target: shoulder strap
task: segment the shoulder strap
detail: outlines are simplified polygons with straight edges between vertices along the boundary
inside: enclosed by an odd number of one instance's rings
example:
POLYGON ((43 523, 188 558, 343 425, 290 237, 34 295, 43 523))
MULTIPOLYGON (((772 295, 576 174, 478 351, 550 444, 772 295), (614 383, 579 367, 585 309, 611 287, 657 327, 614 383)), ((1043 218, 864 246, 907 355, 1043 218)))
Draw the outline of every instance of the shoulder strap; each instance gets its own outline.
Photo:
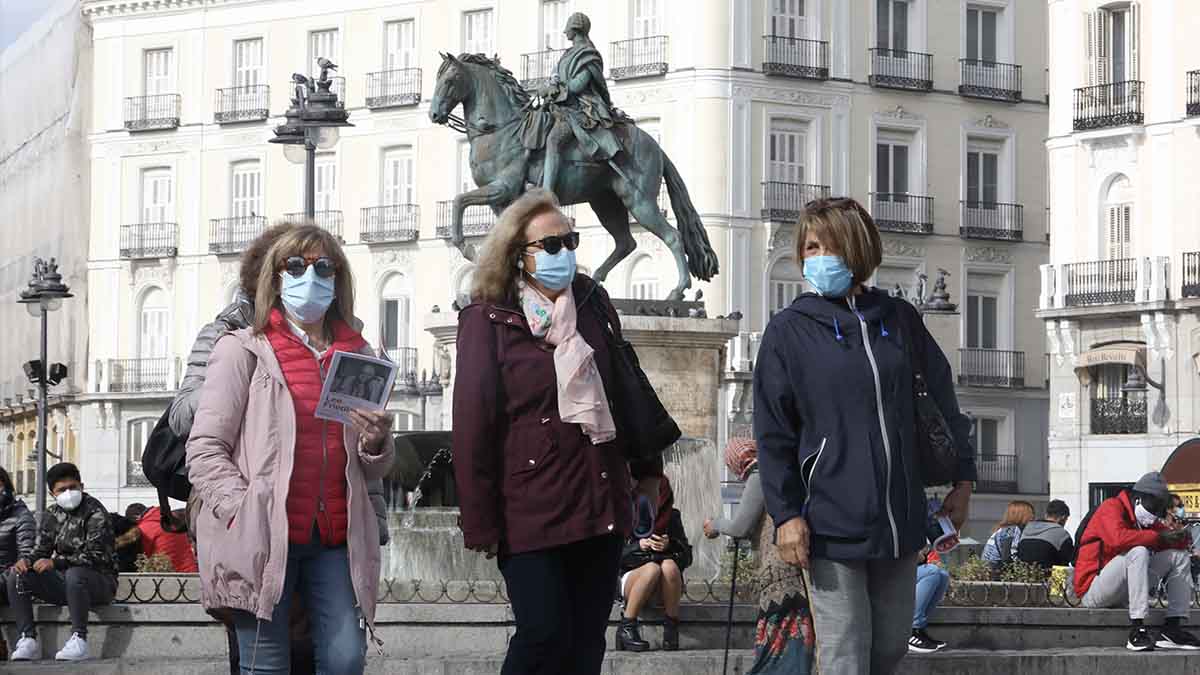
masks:
POLYGON ((594 307, 600 316, 608 325, 610 330, 615 337, 619 344, 624 342, 619 319, 611 302, 606 302, 602 296, 604 294, 596 292, 600 289, 599 283, 593 280, 592 284, 584 298, 583 304, 589 304, 594 307))
POLYGON ((893 297, 892 301, 896 310, 905 342, 904 348, 914 375, 920 376, 923 380, 926 368, 925 363, 924 351, 916 348, 920 329, 914 323, 915 308, 905 300, 893 297))

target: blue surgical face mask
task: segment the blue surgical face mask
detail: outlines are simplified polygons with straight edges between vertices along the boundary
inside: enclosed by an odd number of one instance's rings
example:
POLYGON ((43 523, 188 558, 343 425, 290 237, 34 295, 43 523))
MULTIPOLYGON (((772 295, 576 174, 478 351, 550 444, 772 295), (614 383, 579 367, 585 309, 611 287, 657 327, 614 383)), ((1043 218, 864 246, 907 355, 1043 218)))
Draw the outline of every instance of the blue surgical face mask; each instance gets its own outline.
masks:
POLYGON ((289 316, 295 321, 302 324, 314 324, 322 319, 335 297, 334 277, 323 278, 316 274, 315 265, 309 265, 302 276, 296 277, 285 271, 281 273, 281 288, 280 295, 283 306, 289 316))
POLYGON ((560 291, 567 288, 573 282, 576 272, 576 259, 574 251, 564 248, 555 254, 550 254, 543 250, 539 250, 534 257, 536 268, 532 275, 533 278, 548 289, 555 291, 560 291))
POLYGON ((853 275, 840 256, 819 255, 805 258, 803 262, 803 275, 820 295, 831 298, 842 298, 848 294, 853 284, 853 275))

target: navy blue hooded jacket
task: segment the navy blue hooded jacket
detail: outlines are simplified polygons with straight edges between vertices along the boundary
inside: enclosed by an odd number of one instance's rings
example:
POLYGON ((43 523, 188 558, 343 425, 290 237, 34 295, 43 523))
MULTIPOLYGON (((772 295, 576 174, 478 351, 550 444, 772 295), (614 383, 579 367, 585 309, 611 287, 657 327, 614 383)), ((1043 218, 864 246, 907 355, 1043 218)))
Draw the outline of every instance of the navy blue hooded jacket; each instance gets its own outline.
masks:
POLYGON ((813 557, 838 560, 893 559, 918 551, 925 543, 926 504, 916 456, 911 368, 906 355, 900 312, 907 312, 915 334, 915 353, 924 353, 928 387, 946 419, 959 450, 960 464, 956 481, 976 480, 974 451, 969 442, 970 420, 959 411, 949 363, 912 306, 875 288, 850 298, 833 300, 807 292, 771 320, 763 335, 754 369, 754 424, 761 480, 767 509, 777 527, 797 516, 805 517, 811 533, 810 544, 813 557))

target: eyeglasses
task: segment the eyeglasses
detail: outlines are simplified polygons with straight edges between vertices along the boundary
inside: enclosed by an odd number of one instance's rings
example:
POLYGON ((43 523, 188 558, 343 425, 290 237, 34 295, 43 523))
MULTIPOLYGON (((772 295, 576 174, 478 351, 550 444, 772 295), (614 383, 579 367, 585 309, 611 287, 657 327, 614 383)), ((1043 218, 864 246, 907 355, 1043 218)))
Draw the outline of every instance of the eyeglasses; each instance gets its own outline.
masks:
POLYGON ((578 232, 571 231, 563 235, 551 235, 538 240, 531 241, 524 244, 524 247, 537 247, 552 255, 556 254, 564 247, 568 250, 575 251, 580 243, 580 237, 578 232))
POLYGON ((300 277, 304 275, 310 265, 314 266, 315 272, 319 277, 328 278, 335 274, 337 267, 333 260, 327 257, 291 256, 284 261, 282 269, 294 277, 300 277))

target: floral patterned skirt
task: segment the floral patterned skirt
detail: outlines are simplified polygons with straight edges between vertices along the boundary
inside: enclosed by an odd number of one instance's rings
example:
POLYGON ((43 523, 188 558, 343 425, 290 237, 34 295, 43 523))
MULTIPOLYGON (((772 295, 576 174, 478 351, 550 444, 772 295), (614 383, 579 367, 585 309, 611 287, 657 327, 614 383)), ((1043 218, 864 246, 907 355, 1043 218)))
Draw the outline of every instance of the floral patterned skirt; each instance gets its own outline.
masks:
POLYGON ((781 603, 771 602, 766 610, 760 608, 755 639, 755 662, 746 675, 760 674, 810 675, 814 671, 815 641, 812 619, 807 598, 800 594, 784 596, 781 603))

